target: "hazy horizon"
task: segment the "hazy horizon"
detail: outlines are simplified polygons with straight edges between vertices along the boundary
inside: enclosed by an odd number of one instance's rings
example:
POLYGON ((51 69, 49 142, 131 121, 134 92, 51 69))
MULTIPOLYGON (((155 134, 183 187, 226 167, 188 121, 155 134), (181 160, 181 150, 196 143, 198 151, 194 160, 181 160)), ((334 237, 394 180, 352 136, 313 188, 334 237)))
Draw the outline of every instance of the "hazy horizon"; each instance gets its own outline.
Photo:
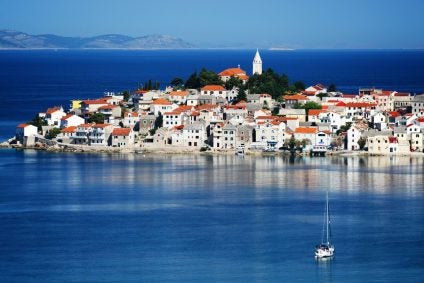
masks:
POLYGON ((41 0, 37 1, 9 0, 0 0, 0 29, 16 30, 33 35, 46 34, 74 37, 89 37, 110 34, 117 34, 135 37, 156 34, 176 37, 193 44, 198 48, 241 48, 332 49, 424 49, 424 38, 421 34, 424 24, 420 19, 421 13, 424 9, 424 1, 416 0, 408 0, 401 2, 394 0, 376 0, 340 1, 334 0, 312 1, 303 0, 293 1, 281 1, 271 0, 262 2, 252 1, 231 1, 215 0, 212 5, 201 1, 189 0, 174 1, 170 0, 152 0, 138 1, 134 0, 106 1, 97 0, 85 1, 81 0, 67 1, 41 0))

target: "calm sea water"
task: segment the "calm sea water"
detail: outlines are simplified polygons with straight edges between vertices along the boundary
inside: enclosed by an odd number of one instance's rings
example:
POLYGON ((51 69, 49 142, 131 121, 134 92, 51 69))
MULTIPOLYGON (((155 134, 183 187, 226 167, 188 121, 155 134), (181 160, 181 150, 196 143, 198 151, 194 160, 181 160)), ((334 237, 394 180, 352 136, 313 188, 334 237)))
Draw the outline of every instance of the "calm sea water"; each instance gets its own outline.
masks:
MULTIPOLYGON (((419 282, 424 274, 424 162, 422 158, 393 157, 367 158, 289 158, 277 157, 191 156, 95 155, 54 153, 0 149, 0 282, 279 282, 419 282), (326 189, 330 191, 333 232, 337 255, 330 261, 314 261, 313 248, 320 241, 326 189)), ((158 79, 163 86, 176 76, 186 78, 194 71, 204 67, 217 71, 239 64, 249 73, 254 51, 195 51, 0 51, 0 141, 13 135, 17 124, 31 119, 36 113, 54 105, 69 106, 69 99, 98 97, 107 91, 131 89, 149 79, 158 79)), ((262 51, 264 66, 289 75, 292 80, 304 80, 307 84, 334 83, 342 90, 355 93, 360 86, 373 86, 419 93, 423 92, 424 51, 306 51, 280 52, 262 51)))
MULTIPOLYGON (((13 136, 17 124, 30 120, 39 112, 45 111, 48 107, 59 105, 68 108, 71 99, 84 99, 102 96, 104 91, 132 90, 150 79, 159 81, 164 88, 174 77, 188 78, 191 73, 206 68, 218 72, 226 68, 239 65, 250 74, 255 50, 217 50, 117 51, 71 51, 67 50, 51 51, 41 51, 0 51, 0 123, 0 141, 13 136)), ((319 83, 329 84, 335 83, 340 90, 350 93, 357 93, 359 87, 368 87, 372 86, 415 93, 424 93, 424 80, 422 71, 424 67, 424 51, 296 51, 269 51, 265 50, 261 52, 264 68, 271 68, 281 74, 286 73, 292 81, 302 80, 308 85, 319 83)))
POLYGON ((396 157, 297 158, 293 159, 280 157, 192 156, 95 155, 54 153, 1 149, 0 157, 0 282, 282 282, 421 282, 424 274, 424 163, 422 158, 396 157), (334 243, 337 255, 330 261, 316 261, 313 256, 314 246, 320 242, 326 189, 329 189, 334 243))

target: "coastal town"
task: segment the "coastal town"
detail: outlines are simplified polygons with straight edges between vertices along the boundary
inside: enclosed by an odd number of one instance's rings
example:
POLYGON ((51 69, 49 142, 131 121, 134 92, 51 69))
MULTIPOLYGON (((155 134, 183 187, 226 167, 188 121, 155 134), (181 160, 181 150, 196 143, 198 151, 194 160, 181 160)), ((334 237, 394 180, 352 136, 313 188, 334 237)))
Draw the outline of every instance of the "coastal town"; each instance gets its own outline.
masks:
POLYGON ((331 87, 320 84, 295 89, 277 96, 269 94, 241 90, 240 85, 229 83, 236 81, 246 86, 252 77, 259 78, 263 73, 263 64, 260 54, 257 49, 253 59, 251 77, 239 66, 221 70, 215 75, 220 79, 212 84, 207 82, 197 88, 188 88, 181 82, 161 90, 151 86, 124 93, 106 93, 100 97, 72 100, 68 110, 61 106, 53 106, 38 114, 37 119, 17 125, 15 137, 6 142, 8 146, 72 151, 86 151, 90 150, 140 152, 209 152, 239 154, 279 152, 301 152, 322 155, 328 152, 347 151, 365 152, 372 155, 399 154, 409 154, 413 152, 424 152, 424 94, 419 95, 377 88, 360 88, 356 94, 340 92, 331 87))

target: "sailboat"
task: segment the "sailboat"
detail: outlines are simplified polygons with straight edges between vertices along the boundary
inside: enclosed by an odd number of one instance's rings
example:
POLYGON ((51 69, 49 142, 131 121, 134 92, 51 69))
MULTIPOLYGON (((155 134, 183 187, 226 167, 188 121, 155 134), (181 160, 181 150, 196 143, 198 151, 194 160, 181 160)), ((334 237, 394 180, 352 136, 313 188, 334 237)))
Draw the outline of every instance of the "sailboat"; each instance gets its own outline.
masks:
POLYGON ((331 242, 331 235, 330 220, 329 205, 328 192, 327 190, 326 199, 326 206, 325 210, 323 228, 322 239, 321 244, 316 246, 315 253, 316 258, 323 258, 332 257, 334 253, 335 249, 331 242))

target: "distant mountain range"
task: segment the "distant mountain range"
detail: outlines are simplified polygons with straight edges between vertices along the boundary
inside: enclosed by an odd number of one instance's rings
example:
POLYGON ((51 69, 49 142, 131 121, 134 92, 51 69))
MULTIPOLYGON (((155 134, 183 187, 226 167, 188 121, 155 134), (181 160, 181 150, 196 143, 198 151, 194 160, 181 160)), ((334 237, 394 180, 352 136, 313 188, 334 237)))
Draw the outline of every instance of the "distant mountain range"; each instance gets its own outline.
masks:
POLYGON ((132 37, 123 35, 115 34, 102 35, 93 37, 67 37, 49 34, 37 35, 31 35, 22 32, 10 30, 0 30, 0 49, 175 49, 194 48, 194 45, 178 38, 167 35, 148 35, 140 37, 132 37))

